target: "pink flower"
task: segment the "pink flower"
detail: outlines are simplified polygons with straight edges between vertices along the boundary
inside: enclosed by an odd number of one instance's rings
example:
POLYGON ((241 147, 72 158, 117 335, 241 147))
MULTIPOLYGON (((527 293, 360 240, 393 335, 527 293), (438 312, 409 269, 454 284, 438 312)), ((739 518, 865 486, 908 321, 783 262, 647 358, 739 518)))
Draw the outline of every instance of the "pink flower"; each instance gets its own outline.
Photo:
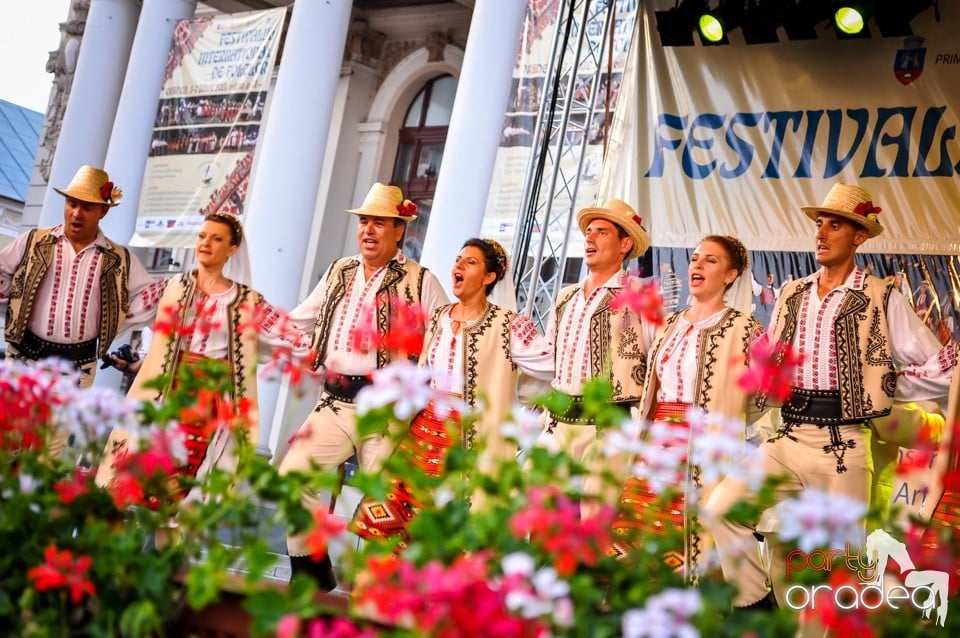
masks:
POLYGON ((638 315, 645 321, 655 326, 661 326, 664 321, 663 299, 656 282, 652 280, 644 282, 634 275, 624 275, 624 285, 615 294, 610 306, 614 312, 624 310, 638 315))
POLYGON ((353 591, 356 606, 371 608, 389 623, 412 623, 420 634, 435 636, 491 637, 508 635, 525 636, 544 636, 547 628, 541 620, 513 616, 505 601, 519 580, 514 577, 501 578, 489 576, 488 556, 484 551, 474 554, 458 557, 448 566, 434 560, 419 568, 399 557, 373 558, 367 564, 370 578, 365 579, 370 584, 353 591))
POLYGON ((300 634, 301 620, 296 614, 287 614, 282 617, 278 623, 276 629, 277 638, 298 638, 300 634))
POLYGON ((346 531, 346 524, 341 520, 328 514, 326 508, 320 507, 313 511, 314 521, 314 528, 307 536, 305 540, 306 547, 310 550, 311 560, 318 561, 326 556, 330 540, 338 537, 346 531))
POLYGON ((797 497, 784 500, 775 507, 781 524, 778 534, 781 541, 794 541, 801 551, 810 552, 818 548, 840 548, 848 541, 856 541, 863 538, 863 518, 867 511, 867 506, 863 501, 838 493, 829 493, 817 488, 807 487, 797 497))
POLYGON ((755 341, 750 349, 747 369, 738 380, 739 387, 748 392, 768 396, 780 403, 787 401, 790 397, 795 379, 796 369, 803 359, 791 346, 779 343, 775 344, 766 336, 755 341))
POLYGON ((581 520, 579 506, 554 487, 531 489, 528 506, 517 512, 509 521, 510 531, 518 538, 529 538, 530 543, 541 547, 545 554, 554 557, 554 567, 560 577, 572 576, 580 565, 595 566, 611 542, 610 527, 614 517, 613 509, 605 506, 597 516, 581 520))

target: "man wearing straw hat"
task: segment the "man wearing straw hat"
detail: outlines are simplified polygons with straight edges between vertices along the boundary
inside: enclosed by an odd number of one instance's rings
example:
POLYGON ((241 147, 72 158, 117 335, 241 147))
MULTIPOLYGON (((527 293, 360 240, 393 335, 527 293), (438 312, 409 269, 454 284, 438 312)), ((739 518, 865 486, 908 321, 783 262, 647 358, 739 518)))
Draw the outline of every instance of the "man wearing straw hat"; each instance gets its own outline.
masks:
MULTIPOLYGON (((869 275, 855 264, 856 251, 864 242, 883 232, 871 195, 860 187, 838 183, 833 186, 822 205, 802 209, 816 224, 814 257, 821 267, 816 273, 785 285, 775 306, 769 334, 774 343, 795 349, 803 358, 796 371, 791 397, 781 408, 781 421, 774 436, 762 445, 768 475, 781 475, 785 480, 778 493, 779 500, 798 496, 803 489, 815 488, 870 504, 874 461, 869 450, 879 430, 870 425, 890 414, 896 400, 928 400, 946 397, 955 360, 953 347, 941 345, 891 283, 869 275)), ((707 504, 708 516, 703 519, 714 536, 726 580, 738 586, 734 607, 772 608, 752 527, 728 522, 721 514, 747 495, 743 486, 727 479, 716 488, 707 504)), ((778 507, 765 512, 756 529, 765 534, 773 555, 767 567, 777 604, 787 605, 786 550, 776 538, 778 507)), ((756 402, 761 409, 769 404, 768 397, 759 395, 756 402)))
MULTIPOLYGON (((435 275, 403 255, 400 249, 407 224, 416 219, 417 207, 395 186, 375 183, 359 208, 347 211, 358 217, 357 240, 361 254, 334 261, 313 291, 290 315, 295 324, 305 330, 313 329, 313 348, 318 354, 316 363, 326 371, 325 386, 317 406, 293 438, 291 445, 280 466, 280 472, 309 471, 314 464, 325 469, 335 468, 355 453, 364 471, 375 471, 392 451, 391 442, 384 436, 360 437, 357 432, 354 405, 355 397, 361 388, 370 383, 370 373, 401 357, 416 359, 420 352, 397 353, 381 345, 367 346, 359 336, 365 323, 375 322, 375 329, 381 337, 390 331, 396 303, 418 304, 428 318, 439 305, 447 304, 447 297, 435 275)), ((317 563, 311 561, 303 536, 289 536, 288 545, 292 571, 310 573, 322 588, 329 590, 336 586, 329 557, 317 563)), ((301 500, 310 511, 322 506, 318 494, 304 493, 301 500)))
MULTIPOLYGON (((589 273, 583 281, 562 290, 557 297, 546 334, 555 346, 555 377, 552 383, 554 389, 574 397, 571 406, 562 414, 548 411, 543 414, 544 430, 537 444, 549 449, 562 450, 589 469, 582 486, 585 498, 581 505, 581 515, 588 516, 597 509, 596 497, 605 496, 612 505, 618 495, 604 489, 603 472, 609 470, 625 479, 626 459, 604 459, 602 435, 594 422, 583 415, 581 401, 584 382, 601 375, 612 383, 614 390, 612 401, 628 408, 640 400, 646 363, 646 352, 656 329, 631 311, 611 309, 611 302, 627 282, 623 265, 626 260, 641 256, 649 248, 650 242, 639 215, 626 203, 618 199, 610 199, 602 206, 584 208, 577 213, 578 226, 584 235, 585 264, 589 273)), ((610 490, 620 488, 611 482, 610 490)))
MULTIPOLYGON (((65 197, 63 223, 51 228, 37 228, 21 235, 0 253, 0 302, 7 303, 5 333, 8 357, 33 360, 54 356, 72 361, 82 372, 80 387, 88 387, 93 381, 97 360, 107 353, 115 336, 124 322, 139 323, 149 321, 155 314, 163 283, 152 279, 137 259, 125 248, 107 239, 99 229, 99 222, 111 208, 120 203, 121 193, 103 170, 82 165, 67 188, 54 190, 65 197)), ((62 450, 63 440, 51 441, 51 454, 58 455, 62 450)))

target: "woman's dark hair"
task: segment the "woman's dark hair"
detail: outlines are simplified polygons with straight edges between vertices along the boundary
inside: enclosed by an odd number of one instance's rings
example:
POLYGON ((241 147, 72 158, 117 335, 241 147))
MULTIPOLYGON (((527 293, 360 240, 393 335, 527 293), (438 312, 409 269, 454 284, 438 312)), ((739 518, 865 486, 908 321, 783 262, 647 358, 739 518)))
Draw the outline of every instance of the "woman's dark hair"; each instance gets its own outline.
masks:
MULTIPOLYGON (((723 247, 729 258, 732 266, 738 272, 738 276, 743 274, 749 265, 749 258, 747 250, 743 244, 737 237, 730 235, 708 235, 701 240, 701 243, 707 241, 719 244, 723 247)), ((733 283, 727 285, 728 290, 733 283)))
POLYGON ((495 280, 491 283, 486 285, 485 294, 488 296, 499 281, 502 280, 506 273, 508 264, 508 259, 505 251, 499 243, 493 240, 477 238, 470 238, 463 243, 463 248, 470 247, 478 248, 484 254, 484 259, 486 272, 493 272, 496 276, 495 280))
POLYGON ((231 238, 231 245, 239 246, 243 239, 243 229, 239 218, 235 215, 227 213, 212 213, 205 216, 205 221, 210 221, 225 224, 230 228, 231 238))

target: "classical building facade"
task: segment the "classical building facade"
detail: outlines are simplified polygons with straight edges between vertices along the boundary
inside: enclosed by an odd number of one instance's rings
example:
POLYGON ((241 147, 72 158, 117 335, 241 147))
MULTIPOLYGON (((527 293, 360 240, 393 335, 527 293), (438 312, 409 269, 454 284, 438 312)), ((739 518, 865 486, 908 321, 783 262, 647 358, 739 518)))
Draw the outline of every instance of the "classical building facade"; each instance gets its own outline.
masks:
MULTIPOLYGON (((347 209, 359 204, 373 181, 397 183, 421 205, 424 224, 411 230, 406 249, 445 279, 461 241, 479 233, 527 0, 206 0, 76 0, 61 27, 61 48, 51 53, 48 68, 55 77, 24 213, 23 227, 58 223, 63 210, 48 186, 67 182, 80 163, 104 166, 125 191, 125 202, 103 221, 106 234, 123 243, 132 236, 165 62, 175 22, 183 18, 286 6, 284 39, 266 108, 245 207, 254 283, 274 304, 289 308, 306 295, 333 259, 356 252, 356 239, 347 209)), ((314 397, 298 401, 284 386, 261 381, 261 447, 276 453, 314 397)), ((146 255, 145 262, 165 269, 170 260, 158 263, 146 255)))

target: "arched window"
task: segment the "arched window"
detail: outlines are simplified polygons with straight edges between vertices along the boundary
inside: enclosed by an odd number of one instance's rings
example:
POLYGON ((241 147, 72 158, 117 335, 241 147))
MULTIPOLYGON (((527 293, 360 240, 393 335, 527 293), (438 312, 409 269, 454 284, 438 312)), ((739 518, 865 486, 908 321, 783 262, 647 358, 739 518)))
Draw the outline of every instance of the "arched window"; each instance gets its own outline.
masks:
POLYGON ((402 189, 406 197, 414 201, 419 206, 418 219, 408 228, 403 247, 404 254, 415 260, 420 259, 429 219, 457 86, 457 80, 453 76, 443 75, 429 81, 412 101, 400 130, 398 149, 391 181, 402 189))

